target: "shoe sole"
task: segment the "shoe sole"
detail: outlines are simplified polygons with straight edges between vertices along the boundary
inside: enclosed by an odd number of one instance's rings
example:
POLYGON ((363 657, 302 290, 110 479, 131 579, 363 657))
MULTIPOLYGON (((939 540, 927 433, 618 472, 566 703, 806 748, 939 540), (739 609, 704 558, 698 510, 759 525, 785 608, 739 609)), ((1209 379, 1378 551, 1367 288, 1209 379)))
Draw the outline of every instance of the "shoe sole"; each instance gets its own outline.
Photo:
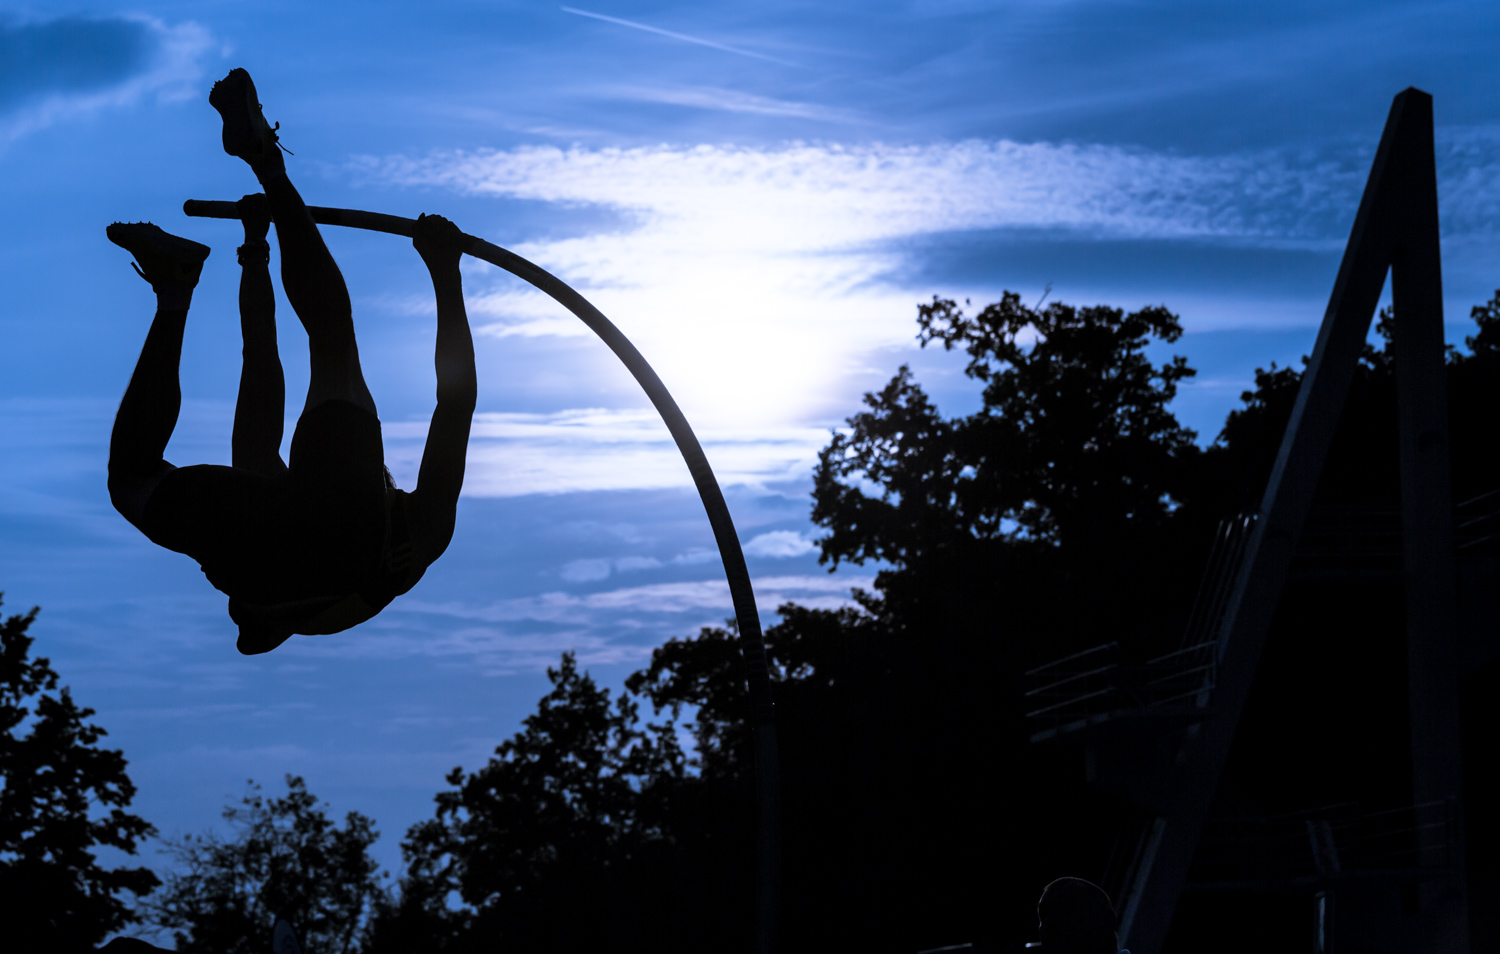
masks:
POLYGON ((247 160, 264 158, 268 151, 275 148, 270 127, 261 113, 258 131, 255 118, 261 109, 253 80, 244 68, 235 68, 222 80, 215 83, 210 92, 209 102, 220 114, 224 124, 221 140, 226 154, 247 160))
POLYGON ((151 223, 122 223, 116 222, 107 227, 106 234, 111 242, 134 254, 141 251, 184 264, 201 265, 212 251, 208 246, 168 233, 151 223))
POLYGON ((211 251, 208 246, 168 233, 151 223, 116 223, 107 226, 106 235, 111 242, 131 253, 135 258, 143 276, 154 285, 159 281, 163 282, 196 284, 198 272, 211 251))

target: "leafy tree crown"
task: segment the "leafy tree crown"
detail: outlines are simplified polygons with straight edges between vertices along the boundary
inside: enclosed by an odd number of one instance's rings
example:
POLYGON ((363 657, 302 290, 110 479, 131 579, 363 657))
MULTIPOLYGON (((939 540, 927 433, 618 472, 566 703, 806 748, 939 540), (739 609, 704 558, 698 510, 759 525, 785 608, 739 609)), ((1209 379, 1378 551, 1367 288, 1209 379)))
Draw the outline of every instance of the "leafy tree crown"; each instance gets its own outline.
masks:
POLYGON ((126 811, 135 794, 122 752, 98 747, 107 731, 87 721, 95 712, 77 705, 47 658, 29 655, 34 639, 27 633, 39 610, 0 621, 0 896, 29 899, 25 905, 13 905, 5 930, 12 936, 47 938, 55 950, 88 948, 137 919, 119 894, 146 895, 160 883, 154 872, 144 867, 106 868, 99 863, 94 849, 105 846, 133 855, 141 841, 156 831, 147 821, 126 811))
POLYGON ((1173 343, 1182 334, 1178 318, 1162 306, 1128 312, 1105 306, 1079 308, 1056 302, 1043 308, 1026 306, 1015 293, 1009 292, 970 318, 954 300, 938 298, 919 306, 920 342, 961 349, 970 357, 964 373, 983 384, 983 409, 968 417, 945 420, 905 367, 879 392, 865 395, 867 410, 848 419, 848 433, 836 433, 821 454, 815 477, 813 520, 830 531, 821 541, 823 561, 880 559, 900 566, 917 555, 965 539, 1026 541, 1082 547, 1120 537, 1156 523, 1177 506, 1176 492, 1195 450, 1194 433, 1179 424, 1168 408, 1180 381, 1196 373, 1180 355, 1156 366, 1145 352, 1154 341, 1173 343))

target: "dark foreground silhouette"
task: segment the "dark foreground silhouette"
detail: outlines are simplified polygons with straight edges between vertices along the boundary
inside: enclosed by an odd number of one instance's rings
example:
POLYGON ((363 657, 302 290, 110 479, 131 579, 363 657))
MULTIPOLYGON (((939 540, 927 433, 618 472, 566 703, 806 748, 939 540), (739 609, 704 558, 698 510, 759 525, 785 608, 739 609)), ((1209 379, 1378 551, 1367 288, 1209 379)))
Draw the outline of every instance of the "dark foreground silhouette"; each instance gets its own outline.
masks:
MULTIPOLYGON (((295 926, 284 918, 278 917, 273 928, 271 954, 302 954, 302 947, 297 935, 295 926)), ((137 938, 119 936, 97 949, 102 954, 153 954, 168 951, 137 938)))
POLYGON ((222 114, 224 151, 247 162, 265 191, 239 201, 246 242, 239 248, 243 364, 232 438, 232 466, 197 465, 178 468, 163 458, 182 403, 178 371, 188 309, 208 248, 144 223, 110 225, 107 237, 135 256, 135 267, 157 294, 157 311, 114 424, 109 461, 109 489, 114 507, 155 543, 197 559, 211 584, 230 596, 228 613, 240 628, 238 647, 245 654, 268 652, 292 635, 338 633, 370 618, 414 585, 451 541, 477 387, 473 347, 463 300, 459 262, 465 242, 457 226, 438 216, 422 216, 413 243, 431 272, 437 303, 437 399, 415 491, 398 491, 386 470, 377 409, 361 373, 348 288, 302 199, 288 177, 275 130, 264 120, 250 75, 238 68, 214 86, 209 102, 222 114), (284 291, 309 337, 311 373, 308 395, 285 463, 280 455, 286 389, 277 349, 267 234, 275 221, 284 291))
POLYGON ((1116 954, 1118 943, 1116 932, 1116 915, 1108 895, 1092 882, 1074 877, 1062 877, 1048 884, 1039 900, 1037 908, 1039 936, 1043 954, 1116 954))

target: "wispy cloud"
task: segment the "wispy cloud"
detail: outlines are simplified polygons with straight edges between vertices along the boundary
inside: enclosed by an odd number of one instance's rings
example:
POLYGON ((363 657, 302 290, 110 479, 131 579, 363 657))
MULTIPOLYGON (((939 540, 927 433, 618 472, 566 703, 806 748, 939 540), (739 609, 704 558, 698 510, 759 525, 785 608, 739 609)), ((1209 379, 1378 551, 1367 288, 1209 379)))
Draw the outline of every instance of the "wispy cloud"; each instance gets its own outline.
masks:
POLYGON ((570 14, 602 21, 722 51, 787 66, 795 66, 796 64, 767 55, 706 39, 659 28, 633 21, 570 7, 564 6, 560 10, 570 14))
MULTIPOLYGON (((629 212, 635 230, 522 243, 515 250, 573 283, 624 329, 660 373, 696 426, 735 428, 741 435, 805 423, 827 425, 848 413, 851 375, 864 373, 871 351, 909 346, 914 302, 935 293, 984 293, 984 289, 905 288, 898 281, 913 237, 966 230, 1017 229, 1082 238, 1199 240, 1257 245, 1336 245, 1362 180, 1356 163, 1312 164, 1281 154, 1187 157, 1116 147, 1000 140, 898 145, 792 144, 769 148, 700 145, 610 149, 539 147, 356 159, 350 170, 370 184, 446 188, 461 194, 607 206, 629 212)), ((471 308, 485 335, 586 335, 581 324, 548 299, 504 275, 470 281, 471 308)), ((614 473, 625 475, 635 464, 622 460, 614 473)))
POLYGON ((744 551, 747 556, 781 559, 804 555, 816 549, 816 545, 796 531, 781 530, 759 534, 744 546, 744 551))
MULTIPOLYGON (((658 583, 585 594, 554 592, 478 605, 451 603, 434 604, 407 598, 391 606, 409 613, 424 613, 489 622, 540 622, 575 625, 587 623, 594 611, 607 610, 655 614, 676 614, 704 610, 730 610, 732 606, 728 584, 721 578, 699 581, 658 583)), ((850 588, 873 586, 873 576, 850 574, 829 575, 792 575, 763 577, 755 580, 757 607, 763 612, 773 612, 780 605, 792 599, 803 605, 848 606, 850 588)))
MULTIPOLYGON (((476 415, 470 441, 464 493, 474 496, 499 497, 613 489, 644 489, 693 485, 691 477, 667 430, 654 410, 577 409, 549 414, 483 413, 476 415)), ((751 434, 705 427, 697 433, 721 483, 760 485, 770 482, 797 479, 809 470, 828 433, 819 427, 762 428, 751 434)), ((413 486, 425 439, 425 422, 392 422, 384 425, 387 461, 401 486, 413 486)), ((579 578, 602 579, 607 573, 579 578)), ((577 569, 576 573, 594 573, 598 570, 577 569)))
MULTIPOLYGON (((998 288, 904 287, 909 255, 925 236, 989 230, 1071 242, 1148 240, 1332 252, 1342 246, 1367 173, 1370 143, 1332 143, 1318 149, 1189 156, 1107 145, 973 140, 909 145, 662 146, 622 149, 540 147, 357 159, 351 169, 368 183, 449 189, 463 195, 609 207, 627 213, 635 229, 518 244, 515 250, 577 286, 626 332, 656 368, 696 427, 719 436, 709 456, 724 482, 756 482, 806 474, 829 426, 847 415, 873 352, 910 347, 913 303, 934 293, 990 295, 998 288)), ((687 482, 686 472, 651 413, 574 411, 546 418, 495 418, 482 427, 470 456, 473 492, 492 496, 536 491, 668 486, 687 482)), ((1500 202, 1500 129, 1473 129, 1439 138, 1446 234, 1493 236, 1500 202)), ((479 334, 503 337, 587 335, 583 325, 549 299, 507 276, 486 271, 467 285, 479 334)), ((1316 322, 1320 306, 1311 301, 1302 322, 1316 322)))
MULTIPOLYGON (((395 602, 380 618, 347 635, 295 639, 278 651, 288 658, 401 658, 418 656, 459 661, 493 675, 540 670, 556 664, 561 651, 574 651, 583 665, 639 664, 664 638, 686 635, 695 626, 720 624, 733 610, 727 584, 720 579, 619 588, 590 594, 554 592, 481 604, 451 602, 433 603, 407 597, 395 602)), ((814 608, 831 609, 853 605, 848 592, 855 587, 870 588, 872 576, 839 574, 766 577, 755 580, 757 606, 762 614, 770 614, 787 601, 814 608)))
POLYGON ((861 123, 866 121, 853 112, 813 104, 770 98, 732 90, 710 87, 650 87, 615 85, 600 88, 599 94, 607 98, 616 98, 639 102, 657 103, 709 110, 806 119, 845 124, 861 123))
POLYGON ((1076 229, 1104 237, 1210 238, 1265 242, 1326 238, 1331 220, 1346 217, 1343 199, 1362 182, 1360 169, 1306 165, 1280 153, 1210 157, 1178 156, 1114 146, 998 141, 911 145, 791 145, 773 149, 704 146, 590 150, 543 147, 361 160, 356 167, 367 176, 394 183, 442 186, 473 194, 614 205, 650 213, 658 224, 715 216, 739 245, 806 252, 930 232, 996 227, 1076 229))
POLYGON ((170 102, 198 94, 204 57, 214 44, 211 32, 191 20, 173 26, 147 15, 133 14, 98 20, 56 20, 0 26, 9 66, 28 75, 13 77, 0 67, 0 108, 8 101, 13 105, 9 111, 0 109, 0 147, 59 122, 81 118, 102 110, 130 104, 152 94, 170 102))
MULTIPOLYGON (((664 561, 651 557, 632 556, 616 558, 583 558, 571 560, 564 564, 559 574, 563 580, 574 583, 597 582, 608 578, 615 573, 630 573, 658 569, 667 564, 682 566, 718 562, 720 557, 716 550, 693 547, 664 561)), ((805 555, 816 549, 816 544, 795 531, 784 530, 761 533, 743 545, 745 556, 755 558, 784 559, 805 555)))

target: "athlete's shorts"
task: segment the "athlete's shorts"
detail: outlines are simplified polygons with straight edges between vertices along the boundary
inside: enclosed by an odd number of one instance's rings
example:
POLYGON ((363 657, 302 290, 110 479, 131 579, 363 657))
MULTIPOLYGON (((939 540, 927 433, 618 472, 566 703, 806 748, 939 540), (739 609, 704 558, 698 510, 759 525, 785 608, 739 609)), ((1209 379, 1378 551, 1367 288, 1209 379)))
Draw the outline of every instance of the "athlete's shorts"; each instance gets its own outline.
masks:
POLYGON ((380 422, 375 415, 344 400, 328 400, 304 412, 294 432, 286 476, 272 478, 221 465, 193 465, 174 470, 163 479, 146 503, 143 531, 155 543, 194 558, 214 587, 245 602, 264 605, 342 595, 356 591, 380 566, 385 533, 385 478, 380 422))

